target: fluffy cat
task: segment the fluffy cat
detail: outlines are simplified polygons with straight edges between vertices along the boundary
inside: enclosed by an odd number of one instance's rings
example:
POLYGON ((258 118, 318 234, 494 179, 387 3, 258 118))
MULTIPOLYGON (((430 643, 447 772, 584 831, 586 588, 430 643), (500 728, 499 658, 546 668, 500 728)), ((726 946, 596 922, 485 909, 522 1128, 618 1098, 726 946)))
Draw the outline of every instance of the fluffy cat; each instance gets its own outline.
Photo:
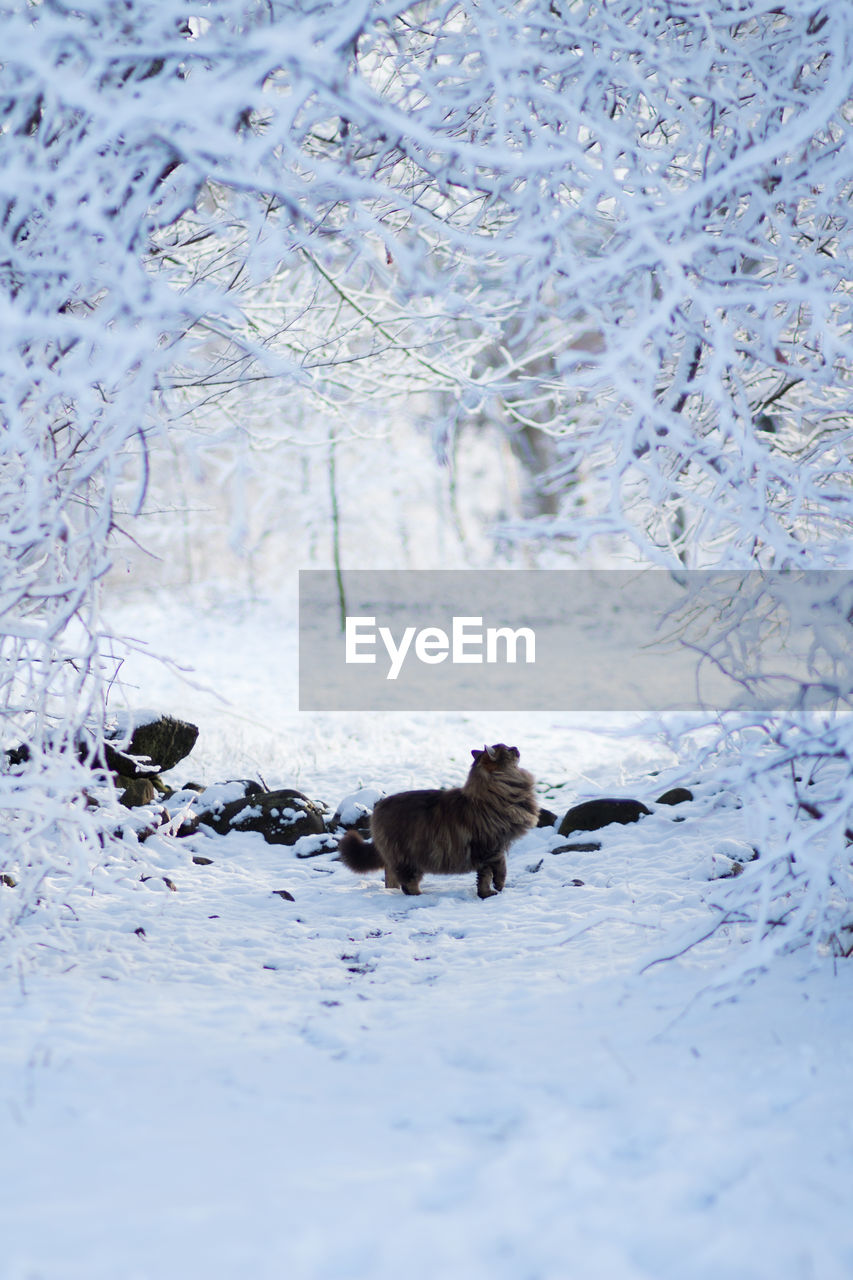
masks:
POLYGON ((534 777, 519 766, 519 750, 501 743, 471 752, 474 761, 464 784, 459 788, 401 792, 377 802, 371 818, 371 841, 367 841, 356 831, 347 832, 338 844, 341 860, 355 873, 384 869, 386 888, 401 888, 404 894, 419 894, 423 874, 460 874, 476 871, 478 896, 485 898, 503 890, 507 874, 506 851, 512 842, 537 823, 539 807, 533 793, 534 777))

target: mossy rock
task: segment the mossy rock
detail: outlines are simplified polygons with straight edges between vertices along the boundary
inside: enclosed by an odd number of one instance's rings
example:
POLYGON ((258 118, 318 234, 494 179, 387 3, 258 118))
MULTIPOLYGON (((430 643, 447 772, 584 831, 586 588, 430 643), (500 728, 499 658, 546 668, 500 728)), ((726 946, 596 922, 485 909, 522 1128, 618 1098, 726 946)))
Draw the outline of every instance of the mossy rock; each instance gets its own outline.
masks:
POLYGON ((168 715, 151 716, 145 713, 139 713, 142 717, 139 723, 134 723, 132 714, 111 731, 104 745, 104 757, 106 765, 112 772, 131 778, 147 777, 168 771, 189 755, 195 744, 199 731, 196 725, 168 715))
POLYGON ((132 808, 151 805, 155 801, 157 793, 153 781, 147 777, 124 777, 118 776, 117 785, 125 787, 120 797, 120 802, 124 807, 132 808))
POLYGON ((292 845, 303 836, 320 834, 326 831, 322 807, 297 790, 283 789, 248 796, 199 814, 199 823, 222 835, 235 831, 243 832, 250 831, 261 833, 268 843, 292 845))

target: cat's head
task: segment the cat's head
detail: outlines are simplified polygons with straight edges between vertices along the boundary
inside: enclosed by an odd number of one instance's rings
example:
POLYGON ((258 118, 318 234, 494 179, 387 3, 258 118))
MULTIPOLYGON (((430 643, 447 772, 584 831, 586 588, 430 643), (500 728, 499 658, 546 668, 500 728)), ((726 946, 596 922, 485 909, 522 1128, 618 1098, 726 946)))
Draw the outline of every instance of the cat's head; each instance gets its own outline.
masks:
POLYGON ((502 743, 498 743, 491 746, 485 745, 483 749, 472 749, 471 753, 475 763, 490 772, 517 763, 520 757, 520 751, 515 747, 506 745, 502 743))

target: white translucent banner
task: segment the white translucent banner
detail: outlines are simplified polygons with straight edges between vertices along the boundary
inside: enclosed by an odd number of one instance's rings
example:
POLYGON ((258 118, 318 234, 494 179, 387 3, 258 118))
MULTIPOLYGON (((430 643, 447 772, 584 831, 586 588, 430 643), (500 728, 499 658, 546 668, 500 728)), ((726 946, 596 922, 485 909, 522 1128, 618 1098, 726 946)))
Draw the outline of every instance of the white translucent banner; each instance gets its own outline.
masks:
POLYGON ((664 571, 359 571, 343 574, 314 570, 300 572, 300 707, 305 710, 513 710, 606 711, 753 708, 767 709, 846 703, 853 685, 853 575, 846 573, 670 572, 664 571))

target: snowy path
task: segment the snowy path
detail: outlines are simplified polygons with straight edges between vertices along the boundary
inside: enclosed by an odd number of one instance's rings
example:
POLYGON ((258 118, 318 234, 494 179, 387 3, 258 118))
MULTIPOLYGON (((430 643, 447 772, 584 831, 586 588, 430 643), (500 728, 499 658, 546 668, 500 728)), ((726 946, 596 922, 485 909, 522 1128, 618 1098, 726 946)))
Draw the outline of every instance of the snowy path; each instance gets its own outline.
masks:
MULTIPOLYGON (((553 855, 553 832, 533 831, 513 849, 505 894, 481 903, 466 878, 428 879, 418 900, 384 890, 377 877, 355 877, 327 856, 302 860, 249 834, 145 845, 178 891, 156 878, 112 897, 77 903, 81 946, 72 969, 8 982, 0 989, 1 1280, 201 1280, 297 1278, 560 1280, 604 1276, 617 1280, 847 1280, 853 1273, 853 1131, 849 1102, 853 1048, 850 966, 807 970, 803 956, 790 957, 752 985, 707 989, 733 940, 722 936, 680 961, 639 971, 678 937, 712 919, 714 893, 703 868, 716 841, 739 838, 739 811, 701 799, 691 815, 658 812, 633 827, 607 829, 599 853, 553 855), (193 852, 213 857, 210 867, 192 864, 193 852)), ((503 725, 457 717, 305 722, 288 708, 286 681, 258 696, 262 665, 282 636, 223 622, 201 637, 177 614, 164 644, 184 634, 216 684, 229 685, 226 658, 243 635, 242 661, 239 716, 192 694, 175 711, 199 715, 204 737, 180 778, 200 770, 207 782, 263 759, 269 785, 291 781, 332 805, 360 781, 395 786, 459 780, 466 751, 483 737, 519 740, 523 762, 551 783, 586 778, 564 802, 604 785, 625 790, 672 761, 660 745, 629 736, 584 733, 543 717, 503 725)), ((148 673, 145 704, 169 696, 168 679, 148 673)))

